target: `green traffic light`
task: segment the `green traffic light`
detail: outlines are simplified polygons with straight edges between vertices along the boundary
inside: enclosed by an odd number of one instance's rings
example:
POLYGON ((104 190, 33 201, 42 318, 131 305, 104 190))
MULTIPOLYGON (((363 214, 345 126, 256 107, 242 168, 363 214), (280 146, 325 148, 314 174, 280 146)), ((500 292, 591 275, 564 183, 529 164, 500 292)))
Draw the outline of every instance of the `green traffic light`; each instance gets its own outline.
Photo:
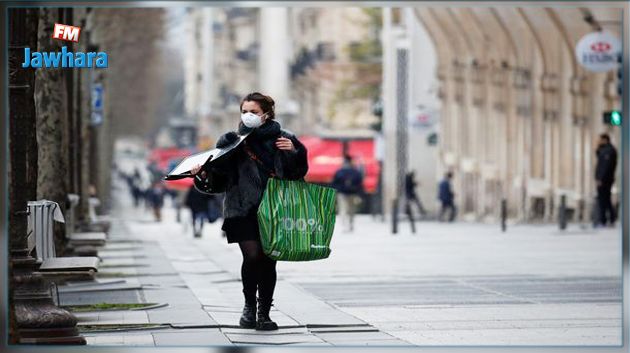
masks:
POLYGON ((620 126, 622 123, 622 117, 619 111, 613 111, 611 115, 611 124, 615 126, 620 126))

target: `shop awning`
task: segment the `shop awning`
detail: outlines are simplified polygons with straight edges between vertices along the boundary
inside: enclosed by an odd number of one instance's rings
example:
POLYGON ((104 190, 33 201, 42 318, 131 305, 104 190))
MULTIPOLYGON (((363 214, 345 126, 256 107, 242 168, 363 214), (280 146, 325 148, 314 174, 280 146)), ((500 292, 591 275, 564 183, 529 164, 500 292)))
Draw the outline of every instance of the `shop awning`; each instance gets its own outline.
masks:
POLYGON ((157 148, 152 150, 148 159, 150 163, 154 162, 160 170, 168 172, 169 168, 178 163, 185 158, 196 152, 191 149, 169 148, 157 148))
MULTIPOLYGON (((338 139, 326 139, 313 136, 301 136, 300 140, 308 150, 308 154, 309 170, 305 178, 307 181, 317 183, 331 183, 335 173, 341 166, 343 162, 343 141, 338 139)), ((377 187, 380 168, 378 162, 375 158, 374 153, 374 139, 358 139, 348 141, 348 154, 353 157, 355 165, 364 170, 364 190, 369 193, 374 193, 377 187)))

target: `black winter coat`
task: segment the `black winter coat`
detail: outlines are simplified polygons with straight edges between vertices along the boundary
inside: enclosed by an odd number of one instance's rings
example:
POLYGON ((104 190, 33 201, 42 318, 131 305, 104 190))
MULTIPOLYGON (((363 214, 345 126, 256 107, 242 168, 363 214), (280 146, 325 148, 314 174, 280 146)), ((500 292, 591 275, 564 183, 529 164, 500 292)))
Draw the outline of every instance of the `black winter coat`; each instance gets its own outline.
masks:
POLYGON ((355 168, 351 166, 344 166, 335 173, 331 186, 335 189, 342 194, 360 194, 363 190, 363 177, 361 173, 355 168))
MULTIPOLYGON (((259 128, 252 130, 240 124, 238 134, 241 135, 251 132, 243 143, 223 161, 211 167, 203 167, 207 174, 205 179, 195 177, 195 187, 199 190, 206 193, 226 193, 224 204, 224 218, 245 217, 259 206, 270 174, 274 173, 276 178, 292 180, 300 180, 305 176, 308 170, 307 151, 303 144, 291 133, 281 129, 280 124, 273 120, 269 120, 259 128), (290 139, 295 147, 294 151, 279 150, 275 145, 276 139, 282 136, 290 139), (247 152, 246 147, 258 158, 259 162, 253 160, 247 152)), ((217 148, 230 144, 238 138, 236 132, 228 132, 220 137, 217 143, 217 148)))
POLYGON ((615 177, 615 173, 617 162, 617 154, 616 150, 612 144, 608 143, 599 146, 596 151, 597 159, 596 169, 595 174, 595 179, 600 181, 604 184, 612 185, 614 181, 615 177))
POLYGON ((209 195, 199 192, 196 188, 192 187, 189 190, 186 196, 185 205, 190 208, 193 213, 207 213, 209 208, 209 202, 217 195, 209 195))
POLYGON ((405 177, 405 185, 404 183, 406 197, 412 199, 417 197, 416 192, 416 186, 417 184, 412 174, 408 173, 405 177))

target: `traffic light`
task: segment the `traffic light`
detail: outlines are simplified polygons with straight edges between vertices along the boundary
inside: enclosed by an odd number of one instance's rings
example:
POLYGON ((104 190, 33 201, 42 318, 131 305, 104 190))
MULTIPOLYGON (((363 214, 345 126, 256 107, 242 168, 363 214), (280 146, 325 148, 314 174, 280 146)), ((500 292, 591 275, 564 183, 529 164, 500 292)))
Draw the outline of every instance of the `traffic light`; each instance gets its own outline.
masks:
POLYGON ((372 109, 372 114, 377 117, 377 118, 376 122, 370 125, 371 128, 376 131, 382 131, 383 115, 383 106, 382 101, 379 99, 373 102, 372 109))
POLYGON ((622 115, 621 111, 615 110, 611 111, 608 111, 604 112, 603 117, 603 122, 606 124, 616 126, 620 126, 622 123, 622 115))
POLYGON ((383 115, 383 104, 381 100, 380 99, 375 101, 374 100, 372 107, 372 114, 378 117, 382 117, 383 115))

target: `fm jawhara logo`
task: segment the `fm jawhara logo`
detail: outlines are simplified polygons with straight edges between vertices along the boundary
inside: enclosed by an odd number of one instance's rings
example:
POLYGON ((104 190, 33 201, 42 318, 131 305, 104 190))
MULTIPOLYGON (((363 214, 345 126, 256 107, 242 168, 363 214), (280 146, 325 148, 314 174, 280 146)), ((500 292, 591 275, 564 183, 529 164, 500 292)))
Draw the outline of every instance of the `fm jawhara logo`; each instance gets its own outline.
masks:
MULTIPOLYGON (((31 52, 31 48, 24 48, 24 61, 22 64, 22 68, 82 68, 108 68, 108 56, 106 52, 69 52, 67 47, 63 46, 60 52, 31 52)), ((74 26, 55 23, 52 38, 59 40, 73 42, 78 42, 80 36, 81 28, 74 26)))

